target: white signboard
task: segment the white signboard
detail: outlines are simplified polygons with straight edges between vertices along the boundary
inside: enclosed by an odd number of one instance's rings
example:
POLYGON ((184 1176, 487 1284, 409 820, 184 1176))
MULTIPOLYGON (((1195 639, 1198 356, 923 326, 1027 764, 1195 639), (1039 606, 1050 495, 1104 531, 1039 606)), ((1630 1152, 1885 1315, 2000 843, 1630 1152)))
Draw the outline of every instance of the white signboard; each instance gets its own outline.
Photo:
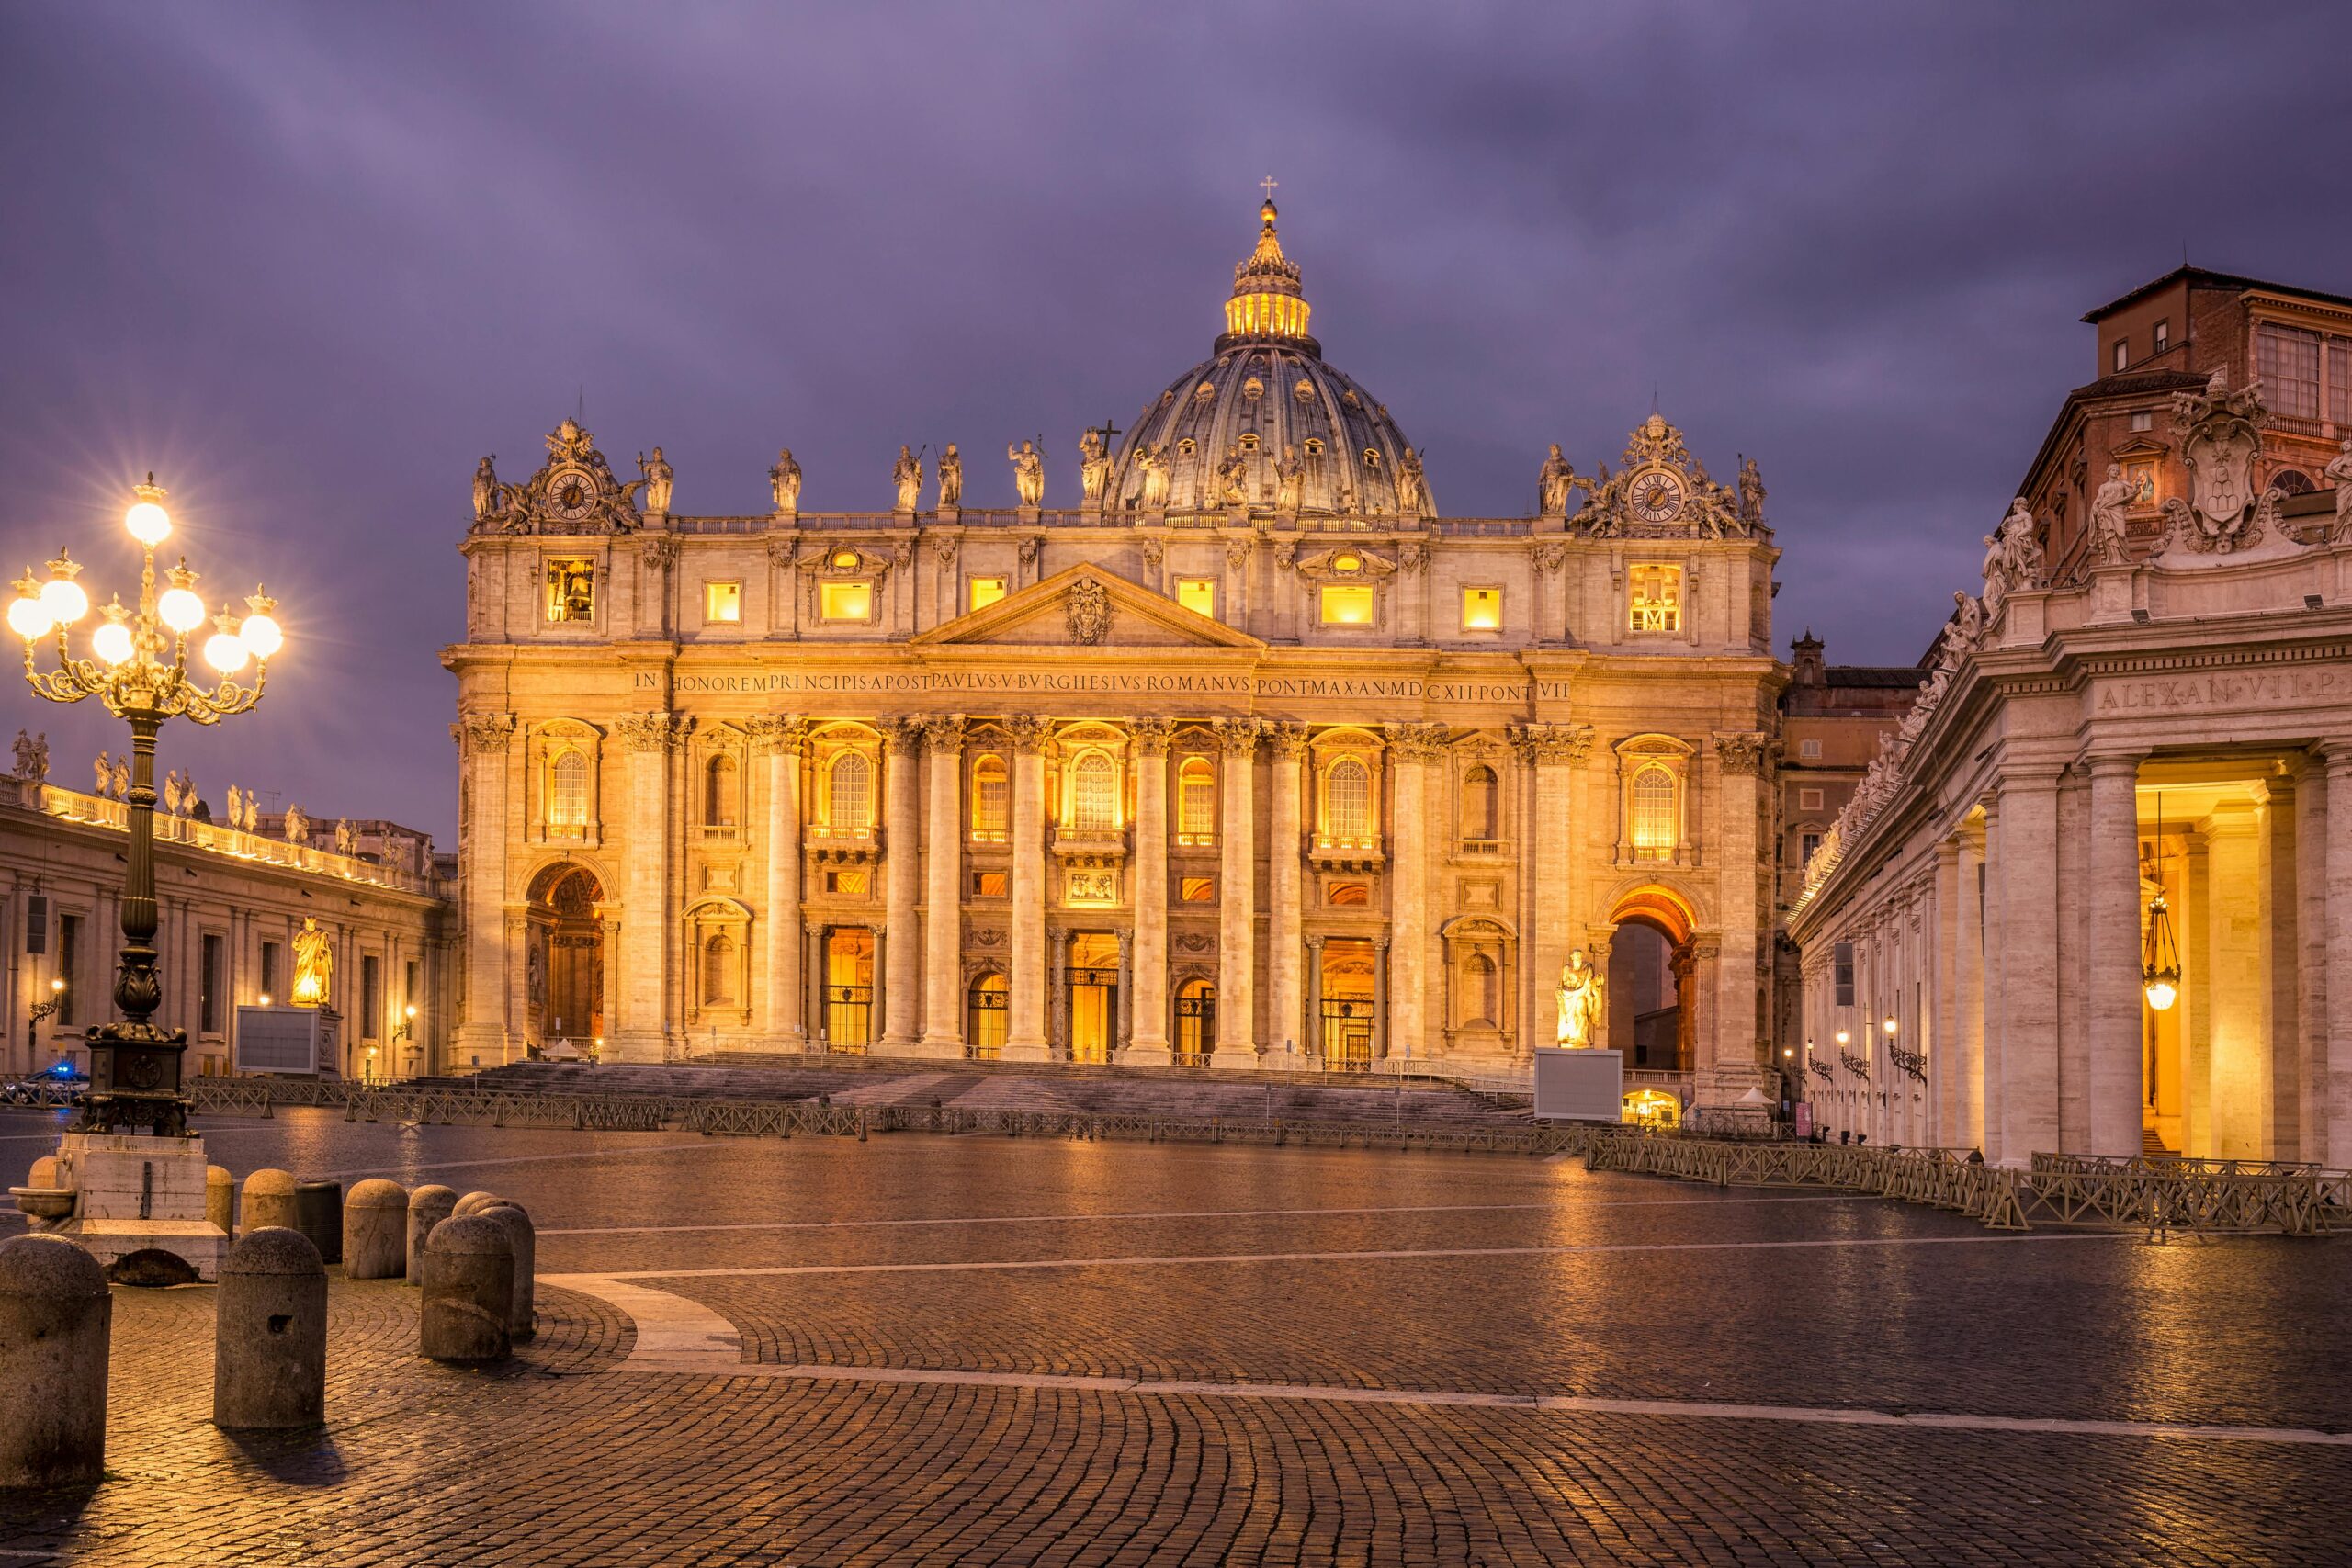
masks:
POLYGON ((336 1073, 339 1043, 334 1014, 323 1009, 290 1006, 262 1007, 241 1004, 237 1009, 233 1070, 241 1074, 313 1075, 336 1073))
POLYGON ((1623 1120, 1623 1052, 1612 1049, 1538 1048, 1534 1051, 1532 1113, 1536 1118, 1614 1122, 1623 1120))

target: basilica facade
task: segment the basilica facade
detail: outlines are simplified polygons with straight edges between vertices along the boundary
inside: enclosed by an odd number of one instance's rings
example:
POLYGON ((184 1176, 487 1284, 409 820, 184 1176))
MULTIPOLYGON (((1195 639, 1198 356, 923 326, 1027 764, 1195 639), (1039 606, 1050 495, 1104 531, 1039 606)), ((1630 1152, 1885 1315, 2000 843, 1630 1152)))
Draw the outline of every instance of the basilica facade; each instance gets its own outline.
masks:
POLYGON ((1072 504, 1048 505, 1044 454, 1009 446, 1014 507, 967 506, 959 449, 904 451, 869 513, 802 511, 798 462, 780 455, 765 514, 699 517, 672 510, 674 477, 659 447, 626 482, 569 420, 527 482, 476 474, 465 639, 444 655, 458 683, 464 999, 450 1066, 487 1066, 560 1038, 604 1041, 607 1059, 658 1060, 727 1047, 1298 1070, 1362 1068, 1385 1056, 1507 1069, 1559 1036, 1556 976, 1578 949, 1610 979, 1603 1043, 1624 1048, 1636 1087, 1705 1110, 1769 1093, 1776 705, 1787 673, 1770 650, 1774 548, 1753 466, 1720 485, 1657 414, 1636 427, 1616 467, 1582 474, 1552 449, 1531 515, 1449 518, 1390 410, 1324 358, 1269 201, 1210 354, 1154 397, 1125 430, 1084 433, 1072 504))

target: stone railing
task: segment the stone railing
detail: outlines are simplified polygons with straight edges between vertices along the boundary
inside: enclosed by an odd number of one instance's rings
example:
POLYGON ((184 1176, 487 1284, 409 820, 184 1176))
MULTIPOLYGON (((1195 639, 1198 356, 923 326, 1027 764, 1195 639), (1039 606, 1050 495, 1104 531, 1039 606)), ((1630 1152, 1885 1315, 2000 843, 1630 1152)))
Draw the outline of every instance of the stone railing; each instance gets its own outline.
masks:
MULTIPOLYGON (((438 897, 444 892, 435 877, 360 858, 288 842, 188 818, 175 818, 158 811, 153 819, 154 841, 159 845, 176 844, 230 858, 402 891, 438 897)), ((13 780, 21 804, 58 818, 128 833, 128 803, 50 784, 13 780)))

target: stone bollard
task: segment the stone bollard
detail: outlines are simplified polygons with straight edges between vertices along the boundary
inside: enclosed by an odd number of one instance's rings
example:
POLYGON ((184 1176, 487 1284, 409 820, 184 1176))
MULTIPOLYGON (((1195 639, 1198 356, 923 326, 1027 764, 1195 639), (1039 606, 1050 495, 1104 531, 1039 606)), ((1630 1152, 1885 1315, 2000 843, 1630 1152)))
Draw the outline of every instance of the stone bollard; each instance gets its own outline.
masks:
POLYGON ((342 1262, 342 1188, 339 1182, 324 1180, 298 1181, 296 1190, 297 1226, 317 1248, 322 1260, 330 1265, 342 1262))
POLYGON ((407 1191, 397 1183, 387 1179, 368 1179, 356 1184, 344 1201, 342 1248, 345 1277, 354 1280, 401 1278, 405 1266, 407 1191))
POLYGON ((481 1215, 506 1224, 515 1260, 508 1321, 511 1337, 518 1343, 535 1337, 535 1281, 536 1235, 534 1224, 521 1205, 503 1199, 480 1212, 481 1215))
POLYGON ((496 1194, 484 1190, 475 1190, 466 1194, 458 1200, 452 1212, 453 1217, 462 1217, 476 1214, 488 1206, 500 1201, 496 1194))
POLYGON ((234 1198, 234 1179, 225 1167, 207 1166, 206 1177, 205 1219, 221 1230, 224 1235, 232 1235, 234 1198))
POLYGON ((297 1228, 296 1183, 290 1172, 267 1168, 251 1172, 243 1184, 239 1213, 240 1230, 246 1232, 266 1227, 297 1228))
POLYGON ((0 1487, 33 1487, 91 1483, 100 1480, 104 1463, 111 1301, 103 1269, 88 1252, 64 1237, 26 1234, 0 1241, 0 1487))
POLYGON ((480 1214, 452 1217, 435 1225, 427 1239, 423 1262, 420 1351, 428 1358, 451 1363, 503 1360, 512 1350, 509 1319, 514 1290, 514 1259, 507 1224, 480 1214))
POLYGON ((305 1428, 323 1423, 326 1356, 327 1278, 317 1247, 301 1233, 280 1226, 248 1231, 229 1251, 220 1266, 217 1299, 213 1422, 230 1430, 305 1428))
POLYGON ((412 1285, 421 1283, 424 1248, 431 1231, 438 1223, 450 1217, 458 1194, 446 1185, 431 1184, 415 1189, 409 1194, 406 1239, 405 1280, 412 1285))

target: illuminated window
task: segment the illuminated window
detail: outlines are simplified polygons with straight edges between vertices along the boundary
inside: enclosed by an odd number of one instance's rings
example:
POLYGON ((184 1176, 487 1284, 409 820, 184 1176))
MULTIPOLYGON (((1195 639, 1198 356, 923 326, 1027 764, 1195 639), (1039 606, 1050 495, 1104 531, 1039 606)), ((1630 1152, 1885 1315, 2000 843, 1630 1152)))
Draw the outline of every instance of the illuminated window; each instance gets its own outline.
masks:
POLYGON ((1180 901, 1187 903, 1212 903, 1216 901, 1216 879, 1212 876, 1187 876, 1180 879, 1180 901))
POLYGON ((1327 887, 1327 904, 1332 907, 1367 907, 1370 902, 1370 884, 1359 881, 1332 882, 1327 887))
POLYGON ((1110 832, 1118 828, 1118 769, 1110 757, 1099 751, 1091 751, 1080 758, 1073 771, 1071 793, 1072 814, 1070 827, 1080 832, 1110 832))
POLYGON ((827 621, 865 621, 871 618, 872 600, 872 584, 863 581, 827 581, 820 586, 820 616, 827 621))
POLYGON ((1187 437, 1180 440, 1178 444, 1179 454, 1187 457, 1194 455, 1197 449, 1195 441, 1192 438, 1187 437))
POLYGON ((2275 413, 2299 419, 2316 420, 2320 417, 2320 366, 2322 337, 2319 333, 2265 322, 2256 331, 2256 371, 2262 381, 2265 400, 2275 413))
POLYGON ((1364 626, 1372 625, 1374 618, 1375 590, 1369 584, 1325 585, 1319 591, 1320 620, 1325 625, 1364 626))
POLYGON ((976 871, 971 874, 971 894, 975 898, 1002 898, 1009 896, 1009 873, 1004 871, 976 871))
POLYGON ((738 582, 709 582, 706 584, 705 621, 711 624, 736 624, 741 621, 741 585, 738 582))
POLYGON ((549 623, 586 623, 594 620, 594 565, 585 558, 549 559, 546 568, 547 618, 549 623))
POLYGON ((1469 769, 1463 777, 1461 807, 1460 837, 1468 841, 1494 841, 1499 839, 1499 786, 1495 770, 1484 764, 1477 764, 1469 769))
POLYGON ((829 563, 833 569, 845 571, 857 570, 862 563, 862 558, 855 549, 845 547, 833 551, 829 563))
POLYGON ((837 830, 856 830, 871 828, 872 766, 865 755, 855 751, 843 751, 832 761, 829 773, 828 826, 837 830))
POLYGON ((1260 446, 1260 438, 1256 433, 1245 433, 1238 437, 1238 447, 1243 452, 1256 452, 1260 446))
POLYGON ((1351 757, 1341 759, 1331 767, 1326 778, 1327 823, 1329 835, 1336 839, 1361 840, 1370 833, 1370 783, 1368 770, 1361 761, 1351 757))
POLYGON ((1376 449, 1367 447, 1363 454, 1363 466, 1369 470, 1378 470, 1381 465, 1380 456, 1376 449))
POLYGON ((1006 765, 1001 757, 984 754, 974 761, 972 776, 971 834, 975 840, 1002 842, 1007 832, 1009 785, 1006 765))
POLYGON ((1664 766, 1653 764, 1643 767, 1635 775, 1630 790, 1630 837, 1635 859, 1672 859, 1679 840, 1677 805, 1677 782, 1672 773, 1664 766))
POLYGON ((829 870, 824 876, 825 892, 846 897, 862 897, 868 896, 869 874, 864 869, 829 870))
POLYGON ((1001 601, 1007 596, 1007 580, 1001 576, 975 577, 968 579, 968 610, 977 611, 1001 601))
POLYGON ((732 756, 723 753, 711 758, 706 769, 704 821, 707 827, 732 829, 737 821, 739 770, 732 756))
POLYGON ((1215 779, 1213 767, 1205 758, 1195 757, 1185 760, 1178 771, 1178 826, 1180 844, 1206 844, 1213 839, 1215 831, 1215 779))
POLYGON ((1176 596, 1180 605, 1196 614, 1212 618, 1216 616, 1216 582, 1209 579, 1190 579, 1178 581, 1176 596))
POLYGON ((1465 588, 1463 592, 1462 625, 1465 630, 1499 630, 1502 623, 1502 591, 1498 588, 1465 588))
POLYGON ((551 767, 548 822, 550 829, 579 829, 586 825, 589 770, 587 758, 578 751, 567 751, 557 759, 551 767))
MULTIPOLYGON (((1308 437, 1304 444, 1305 454, 1309 457, 1321 457, 1325 452, 1325 442, 1319 437, 1308 437)), ((1305 387, 1306 383, 1302 382, 1300 386, 1305 387)))
POLYGON ((1630 618, 1631 629, 1636 632, 1677 633, 1681 630, 1681 570, 1679 566, 1651 564, 1633 566, 1630 570, 1632 591, 1630 618))

